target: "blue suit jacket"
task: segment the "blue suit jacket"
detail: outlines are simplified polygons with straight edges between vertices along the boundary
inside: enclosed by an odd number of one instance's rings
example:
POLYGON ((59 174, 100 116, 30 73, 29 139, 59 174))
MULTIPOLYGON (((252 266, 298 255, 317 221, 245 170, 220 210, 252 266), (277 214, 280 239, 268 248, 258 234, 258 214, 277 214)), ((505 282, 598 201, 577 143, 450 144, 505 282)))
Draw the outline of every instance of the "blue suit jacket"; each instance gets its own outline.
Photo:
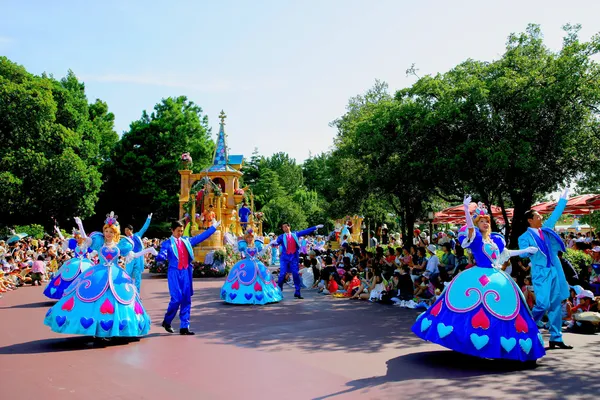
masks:
MULTIPOLYGON (((179 265, 179 257, 175 239, 173 236, 162 243, 160 251, 156 257, 156 262, 161 262, 168 261, 168 268, 173 268, 177 269, 179 265)), ((213 227, 211 227, 202 233, 191 238, 182 236, 181 238, 189 254, 189 262, 188 269, 190 281, 191 283, 193 276, 193 267, 192 263, 194 259, 193 247, 210 237, 217 229, 213 227)), ((190 292, 193 294, 193 284, 190 292)))
POLYGON ((565 247, 563 242, 559 235, 553 230, 555 225, 565 209, 567 203, 567 199, 560 199, 552 214, 544 224, 541 229, 545 240, 541 240, 537 234, 529 229, 519 237, 519 248, 524 249, 531 246, 539 248, 539 251, 533 255, 522 255, 523 258, 529 257, 532 265, 531 272, 533 281, 536 281, 536 277, 540 277, 545 276, 546 268, 553 268, 557 274, 559 287, 559 294, 561 299, 565 299, 569 297, 569 287, 565 277, 563 269, 558 256, 558 251, 565 251, 565 247))
MULTIPOLYGON (((298 236, 305 236, 310 234, 317 230, 317 227, 312 227, 304 230, 292 232, 292 236, 296 243, 296 251, 294 254, 298 255, 301 246, 298 239, 298 236)), ((281 235, 279 235, 275 241, 279 246, 283 246, 283 251, 280 252, 280 257, 283 257, 287 252, 287 241, 285 238, 286 233, 281 235)))

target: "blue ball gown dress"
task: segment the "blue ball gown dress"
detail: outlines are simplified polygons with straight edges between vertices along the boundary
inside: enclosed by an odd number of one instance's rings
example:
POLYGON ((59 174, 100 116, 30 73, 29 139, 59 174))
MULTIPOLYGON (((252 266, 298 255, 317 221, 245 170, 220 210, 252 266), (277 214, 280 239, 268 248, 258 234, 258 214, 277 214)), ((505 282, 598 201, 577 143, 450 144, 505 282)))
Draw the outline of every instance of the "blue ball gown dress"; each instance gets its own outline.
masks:
POLYGON ((104 338, 115 337, 137 337, 145 335, 149 332, 151 323, 150 318, 143 307, 138 293, 132 280, 126 272, 118 266, 119 256, 126 256, 133 250, 133 242, 124 236, 116 246, 108 247, 104 245, 104 238, 101 232, 95 232, 90 235, 92 242, 91 248, 98 252, 100 262, 80 275, 64 293, 63 297, 47 312, 44 322, 53 331, 58 333, 84 335, 104 338))
POLYGON ((248 247, 247 242, 241 239, 238 243, 238 249, 242 255, 243 259, 237 262, 231 269, 221 290, 221 299, 230 304, 251 304, 260 305, 279 302, 283 299, 282 293, 274 277, 265 265, 260 261, 259 256, 263 250, 263 244, 259 240, 255 240, 255 247, 248 247))
POLYGON ((86 238, 80 247, 75 239, 71 238, 65 243, 67 248, 73 250, 75 257, 68 260, 62 265, 50 281, 43 292, 46 297, 53 299, 58 299, 62 298, 64 292, 79 275, 93 266, 93 262, 88 258, 88 254, 93 251, 89 247, 91 244, 91 238, 86 238))
POLYGON ((467 237, 467 230, 464 226, 458 233, 463 248, 469 248, 475 258, 476 266, 465 270, 455 277, 433 305, 418 317, 412 328, 413 333, 423 339, 462 353, 487 359, 506 359, 522 361, 532 361, 544 356, 545 352, 543 339, 534 321, 523 294, 511 277, 499 268, 509 257, 502 234, 492 233, 489 240, 484 240, 477 227, 471 241, 467 237))

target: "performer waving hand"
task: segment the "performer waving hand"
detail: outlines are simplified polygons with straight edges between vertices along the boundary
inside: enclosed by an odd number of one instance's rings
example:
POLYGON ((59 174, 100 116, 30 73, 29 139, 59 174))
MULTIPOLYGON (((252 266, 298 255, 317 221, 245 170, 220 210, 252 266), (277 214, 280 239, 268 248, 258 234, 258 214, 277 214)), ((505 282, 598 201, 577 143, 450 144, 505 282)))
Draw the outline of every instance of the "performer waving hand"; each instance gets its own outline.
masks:
POLYGON ((463 248, 469 249, 474 257, 477 266, 463 271, 453 279, 439 298, 427 311, 420 315, 411 329, 417 336, 456 351, 484 358, 497 358, 525 361, 534 361, 545 354, 543 340, 528 308, 524 297, 514 281, 502 269, 510 257, 534 253, 538 250, 532 246, 521 250, 507 250, 504 238, 501 234, 490 232, 490 217, 483 205, 479 205, 471 217, 469 209, 471 198, 466 196, 464 202, 466 225, 459 232, 458 237, 463 248))
POLYGON ((320 225, 300 231, 292 232, 289 223, 285 222, 281 226, 284 234, 277 237, 271 244, 273 246, 280 246, 283 248, 280 254, 280 272, 278 281, 278 285, 282 291, 286 274, 290 272, 292 273, 295 289, 294 298, 303 299, 301 295, 301 281, 299 273, 299 251, 301 247, 298 237, 309 235, 324 225, 320 225))

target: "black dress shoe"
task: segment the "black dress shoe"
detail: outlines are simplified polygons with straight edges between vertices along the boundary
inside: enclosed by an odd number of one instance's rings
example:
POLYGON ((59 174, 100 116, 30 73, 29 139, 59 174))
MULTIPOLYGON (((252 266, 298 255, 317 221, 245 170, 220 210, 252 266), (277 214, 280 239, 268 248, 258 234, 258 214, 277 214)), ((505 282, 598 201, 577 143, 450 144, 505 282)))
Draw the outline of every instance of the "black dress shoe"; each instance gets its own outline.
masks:
POLYGON ((549 344, 549 348, 551 349, 555 349, 555 347, 559 348, 560 349, 573 349, 573 347, 571 346, 566 345, 564 342, 550 341, 549 344))
POLYGON ((195 333, 191 331, 187 328, 181 328, 180 331, 180 335, 195 335, 195 333))
POLYGON ((299 294, 294 294, 294 297, 298 299, 305 299, 299 294))
POLYGON ((170 333, 174 333, 174 331, 172 327, 170 327, 172 326, 163 321, 162 326, 166 331, 170 333))

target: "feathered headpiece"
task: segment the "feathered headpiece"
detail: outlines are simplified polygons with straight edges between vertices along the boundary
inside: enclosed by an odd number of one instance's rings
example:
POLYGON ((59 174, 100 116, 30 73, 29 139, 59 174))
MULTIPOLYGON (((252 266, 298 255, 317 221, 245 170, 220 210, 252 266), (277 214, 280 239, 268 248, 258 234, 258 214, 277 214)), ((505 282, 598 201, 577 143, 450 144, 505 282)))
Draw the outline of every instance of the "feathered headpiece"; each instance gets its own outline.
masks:
POLYGON ((480 218, 487 218, 489 221, 490 217, 488 211, 486 207, 483 203, 479 202, 475 211, 472 217, 475 224, 477 224, 480 218))
POLYGON ((78 229, 74 228, 72 230, 72 236, 81 235, 81 233, 78 229))
POLYGON ((111 211, 111 213, 106 215, 107 219, 105 220, 105 224, 111 226, 113 225, 118 227, 119 225, 118 221, 117 220, 118 216, 115 215, 114 212, 111 211))

